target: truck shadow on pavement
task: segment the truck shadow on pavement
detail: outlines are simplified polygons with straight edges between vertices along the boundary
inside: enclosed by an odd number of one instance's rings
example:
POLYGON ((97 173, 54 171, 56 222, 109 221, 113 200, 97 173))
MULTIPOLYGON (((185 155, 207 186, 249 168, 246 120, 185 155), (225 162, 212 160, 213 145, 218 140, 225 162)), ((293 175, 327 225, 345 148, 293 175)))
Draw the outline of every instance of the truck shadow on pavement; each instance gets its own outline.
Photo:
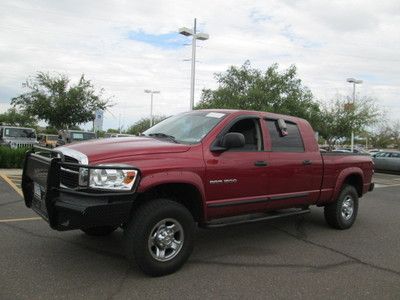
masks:
MULTIPOLYGON (((308 231, 312 232, 324 230, 327 234, 335 232, 326 225, 322 213, 316 209, 313 213, 307 215, 243 225, 230 226, 222 228, 208 229, 199 229, 196 234, 195 249, 187 264, 180 272, 188 271, 199 266, 213 265, 223 267, 276 268, 304 269, 310 271, 324 270, 341 266, 355 264, 361 264, 400 276, 400 272, 365 262, 356 257, 308 239, 308 231), (329 251, 336 258, 327 260, 315 256, 316 251, 329 251)), ((46 231, 29 228, 19 224, 1 224, 11 229, 40 240, 35 251, 39 253, 51 253, 52 260, 45 260, 51 269, 71 269, 72 264, 81 264, 79 268, 89 269, 85 265, 95 266, 96 272, 113 272, 123 274, 123 280, 130 278, 147 278, 136 266, 130 266, 126 261, 123 250, 123 231, 119 230, 106 237, 92 237, 78 231, 64 232, 54 232, 47 227, 46 231)), ((321 257, 326 255, 319 253, 321 257)))
MULTIPOLYGON (((192 258, 189 259, 189 264, 206 263, 208 259, 210 263, 217 263, 218 258, 233 255, 237 255, 251 257, 262 257, 274 255, 277 251, 260 246, 260 241, 273 243, 274 239, 281 226, 287 227, 299 237, 306 237, 306 226, 310 221, 317 226, 324 226, 320 219, 314 217, 309 220, 309 216, 302 216, 244 225, 230 226, 222 228, 208 229, 199 229, 196 233, 195 249, 192 258)), ((60 232, 54 231, 47 227, 47 224, 40 220, 35 227, 28 227, 24 224, 10 223, 3 223, 1 225, 27 236, 40 240, 38 253, 59 252, 58 248, 62 247, 63 254, 58 256, 52 255, 52 259, 45 263, 53 263, 62 269, 65 258, 63 255, 69 254, 88 256, 84 252, 76 254, 77 248, 90 254, 90 259, 95 260, 99 259, 93 254, 103 258, 106 257, 115 260, 126 262, 123 250, 123 231, 120 229, 108 236, 104 237, 97 237, 89 236, 80 231, 60 232)), ((134 266, 131 270, 135 273, 142 274, 134 266)), ((68 266, 74 261, 68 261, 68 266)))

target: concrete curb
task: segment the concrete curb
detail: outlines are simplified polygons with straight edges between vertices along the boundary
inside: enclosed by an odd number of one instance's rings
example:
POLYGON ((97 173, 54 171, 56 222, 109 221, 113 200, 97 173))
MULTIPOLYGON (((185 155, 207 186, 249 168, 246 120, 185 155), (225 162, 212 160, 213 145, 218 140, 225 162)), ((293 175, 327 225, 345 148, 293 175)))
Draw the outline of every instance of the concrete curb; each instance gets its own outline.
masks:
POLYGON ((11 175, 19 176, 22 175, 22 169, 0 169, 0 174, 11 175))

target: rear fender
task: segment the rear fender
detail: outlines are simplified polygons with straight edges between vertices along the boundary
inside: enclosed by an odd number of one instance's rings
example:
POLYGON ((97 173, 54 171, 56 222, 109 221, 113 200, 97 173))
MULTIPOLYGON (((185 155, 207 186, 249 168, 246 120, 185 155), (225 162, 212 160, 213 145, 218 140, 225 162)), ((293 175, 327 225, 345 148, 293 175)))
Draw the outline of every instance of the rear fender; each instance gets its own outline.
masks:
POLYGON ((336 183, 331 201, 335 201, 338 197, 342 189, 343 185, 349 177, 355 175, 360 177, 361 179, 361 185, 360 187, 356 186, 356 188, 359 192, 359 188, 362 191, 364 179, 363 171, 360 168, 356 167, 352 167, 342 170, 341 172, 337 178, 336 183))

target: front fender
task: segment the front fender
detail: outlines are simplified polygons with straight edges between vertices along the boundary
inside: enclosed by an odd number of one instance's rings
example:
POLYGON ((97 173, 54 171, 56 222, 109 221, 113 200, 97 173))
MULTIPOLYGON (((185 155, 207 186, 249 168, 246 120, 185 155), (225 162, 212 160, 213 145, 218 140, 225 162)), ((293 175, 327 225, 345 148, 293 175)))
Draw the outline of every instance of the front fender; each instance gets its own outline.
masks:
POLYGON ((185 171, 168 171, 164 172, 154 173, 150 175, 144 176, 141 180, 137 191, 140 193, 144 193, 154 187, 165 184, 178 183, 185 184, 189 184, 195 187, 199 192, 201 196, 202 205, 203 211, 203 216, 207 216, 204 203, 205 203, 205 193, 204 186, 203 182, 201 178, 197 173, 185 171))

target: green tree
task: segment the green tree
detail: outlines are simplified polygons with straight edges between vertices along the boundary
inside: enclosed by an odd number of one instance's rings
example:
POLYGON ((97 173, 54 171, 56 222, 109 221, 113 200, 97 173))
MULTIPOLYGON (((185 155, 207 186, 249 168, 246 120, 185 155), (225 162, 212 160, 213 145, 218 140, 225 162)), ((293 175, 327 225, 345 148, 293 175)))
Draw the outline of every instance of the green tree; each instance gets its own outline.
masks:
POLYGON ((324 138, 331 150, 338 140, 350 137, 352 130, 355 134, 359 134, 365 132, 367 126, 371 126, 378 122, 382 114, 378 108, 374 99, 370 98, 364 98, 357 101, 353 104, 349 100, 342 96, 338 95, 336 99, 325 105, 322 105, 319 121, 314 125, 314 129, 320 133, 318 134, 324 138))
POLYGON ((90 80, 86 80, 83 74, 77 84, 70 84, 70 80, 67 76, 62 74, 54 76, 40 71, 36 76, 27 80, 22 86, 28 89, 29 91, 12 99, 11 103, 16 107, 21 109, 25 112, 47 122, 51 126, 60 129, 91 121, 94 117, 94 112, 98 109, 105 109, 111 105, 109 99, 104 99, 103 94, 103 90, 96 92, 90 80))
POLYGON ((396 121, 391 128, 392 134, 392 140, 395 148, 400 149, 400 121, 396 121))
POLYGON ((50 126, 46 126, 46 127, 43 131, 42 129, 42 133, 47 134, 58 134, 58 130, 55 128, 50 126))
POLYGON ((398 149, 400 148, 400 123, 398 120, 397 122, 390 124, 390 127, 386 122, 380 125, 380 126, 370 133, 369 138, 370 143, 373 147, 380 148, 386 148, 389 146, 393 146, 398 149))
POLYGON ((369 139, 370 145, 377 148, 387 148, 391 143, 391 131, 389 127, 385 125, 379 128, 375 131, 371 133, 370 132, 369 139))
MULTIPOLYGON (((136 122, 126 130, 126 133, 135 135, 139 135, 140 134, 146 130, 150 128, 150 118, 142 118, 136 122)), ((154 116, 153 119, 153 125, 154 125, 158 123, 167 118, 168 117, 162 116, 154 116)))
POLYGON ((295 66, 291 66, 282 72, 278 71, 278 64, 274 64, 270 66, 264 71, 252 68, 248 60, 241 67, 231 66, 228 70, 223 73, 214 74, 219 85, 217 89, 203 89, 200 102, 195 109, 214 108, 241 109, 273 112, 297 116, 307 119, 312 123, 316 122, 319 116, 319 104, 313 100, 313 96, 310 90, 302 84, 301 80, 297 76, 297 71, 295 66))
POLYGON ((24 111, 19 111, 15 108, 9 108, 6 113, 0 114, 0 123, 7 124, 12 126, 29 127, 37 127, 37 122, 36 118, 31 115, 30 115, 24 111))
POLYGON ((109 128, 108 130, 107 128, 107 133, 120 133, 119 129, 117 129, 109 128))

